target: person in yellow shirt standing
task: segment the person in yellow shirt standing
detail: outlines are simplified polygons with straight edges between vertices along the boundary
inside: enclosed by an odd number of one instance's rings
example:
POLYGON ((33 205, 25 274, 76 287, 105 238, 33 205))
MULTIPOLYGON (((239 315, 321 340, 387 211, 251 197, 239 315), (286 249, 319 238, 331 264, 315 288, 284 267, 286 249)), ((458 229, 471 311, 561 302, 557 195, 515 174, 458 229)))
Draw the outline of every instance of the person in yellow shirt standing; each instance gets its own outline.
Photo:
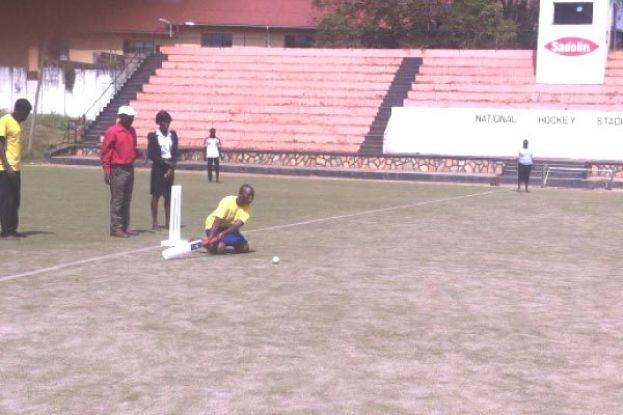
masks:
POLYGON ((21 128, 20 123, 27 119, 32 109, 30 102, 22 98, 15 102, 13 112, 0 118, 0 240, 15 240, 25 236, 17 232, 19 222, 18 211, 20 206, 21 182, 20 173, 21 151, 21 128))
POLYGON ((214 254, 221 254, 225 253, 227 246, 231 246, 239 253, 248 253, 250 248, 247 241, 239 230, 250 218, 252 214, 251 204, 255 196, 255 192, 252 186, 245 184, 240 187, 237 197, 234 195, 224 197, 219 203, 217 208, 206 218, 205 227, 205 231, 208 239, 216 238, 218 240, 212 244, 207 246, 208 251, 214 254))

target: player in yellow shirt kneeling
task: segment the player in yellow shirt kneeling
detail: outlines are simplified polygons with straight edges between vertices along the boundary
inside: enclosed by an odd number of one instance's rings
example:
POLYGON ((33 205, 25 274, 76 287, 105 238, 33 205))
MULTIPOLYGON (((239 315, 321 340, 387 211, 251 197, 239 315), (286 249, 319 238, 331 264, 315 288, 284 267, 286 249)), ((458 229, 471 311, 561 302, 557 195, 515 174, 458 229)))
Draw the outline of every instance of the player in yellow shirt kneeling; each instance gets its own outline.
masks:
POLYGON ((217 241, 207 246, 208 251, 214 254, 223 254, 228 246, 232 246, 237 253, 249 253, 249 244, 239 230, 250 218, 252 214, 251 204, 254 199, 255 192, 252 186, 245 184, 240 187, 237 197, 234 195, 224 197, 219 203, 217 208, 206 218, 205 225, 205 231, 208 239, 216 238, 217 241))

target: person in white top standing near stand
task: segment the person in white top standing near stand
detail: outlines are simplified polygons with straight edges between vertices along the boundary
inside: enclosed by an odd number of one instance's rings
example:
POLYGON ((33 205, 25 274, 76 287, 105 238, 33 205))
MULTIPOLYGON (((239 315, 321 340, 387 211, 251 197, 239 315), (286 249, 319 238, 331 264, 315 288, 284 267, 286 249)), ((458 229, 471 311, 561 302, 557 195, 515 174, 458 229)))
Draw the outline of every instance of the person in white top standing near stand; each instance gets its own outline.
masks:
POLYGON ((221 144, 220 139, 216 136, 216 132, 215 128, 211 128, 209 137, 205 141, 207 166, 208 180, 212 183, 212 173, 214 168, 216 182, 219 182, 219 177, 221 150, 221 144))
POLYGON ((169 227, 171 195, 171 189, 174 182, 174 171, 178 155, 178 137, 175 131, 169 129, 172 118, 168 112, 164 111, 159 111, 156 116, 155 121, 159 127, 156 131, 148 133, 148 157, 152 162, 150 186, 150 192, 152 196, 151 202, 152 226, 152 230, 158 230, 163 227, 158 224, 158 202, 161 195, 164 200, 165 220, 165 228, 169 227))
POLYGON ((520 192, 521 190, 521 184, 524 183, 526 192, 529 192, 528 188, 531 171, 533 163, 533 153, 528 147, 529 141, 524 139, 523 143, 523 147, 519 150, 517 159, 518 165, 518 184, 517 191, 520 192))

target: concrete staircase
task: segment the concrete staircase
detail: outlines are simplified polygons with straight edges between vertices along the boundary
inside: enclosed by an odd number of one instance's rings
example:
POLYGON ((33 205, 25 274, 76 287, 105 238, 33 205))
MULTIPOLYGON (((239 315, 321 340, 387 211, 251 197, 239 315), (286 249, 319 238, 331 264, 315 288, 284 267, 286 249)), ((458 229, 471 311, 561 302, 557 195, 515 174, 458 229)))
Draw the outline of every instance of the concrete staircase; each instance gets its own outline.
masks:
POLYGON ((422 62, 422 58, 411 57, 403 59, 385 96, 378 110, 374 120, 367 135, 360 148, 359 153, 365 155, 381 155, 383 151, 383 141, 384 133, 391 115, 391 108, 403 106, 404 101, 407 97, 411 86, 422 62))
POLYGON ((118 108, 123 105, 127 105, 136 98, 137 94, 148 80, 162 64, 166 56, 160 53, 153 53, 144 59, 133 74, 128 79, 114 97, 89 126, 85 131, 82 141, 83 144, 99 145, 101 139, 107 129, 116 122, 118 108))

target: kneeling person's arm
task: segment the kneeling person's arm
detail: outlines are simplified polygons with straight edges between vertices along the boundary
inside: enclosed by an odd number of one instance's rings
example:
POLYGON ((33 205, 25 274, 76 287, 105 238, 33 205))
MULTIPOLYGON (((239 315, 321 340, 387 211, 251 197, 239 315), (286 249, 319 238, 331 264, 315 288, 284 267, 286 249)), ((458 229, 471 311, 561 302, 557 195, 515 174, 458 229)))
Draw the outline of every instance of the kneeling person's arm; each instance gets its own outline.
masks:
MULTIPOLYGON (((236 231, 245 224, 240 220, 235 220, 234 223, 227 228, 218 235, 219 239, 219 240, 223 240, 226 235, 236 231)), ((217 224, 218 218, 215 221, 215 225, 217 224)), ((214 230, 214 226, 212 229, 214 230)), ((212 230, 211 233, 212 235, 212 230)))

